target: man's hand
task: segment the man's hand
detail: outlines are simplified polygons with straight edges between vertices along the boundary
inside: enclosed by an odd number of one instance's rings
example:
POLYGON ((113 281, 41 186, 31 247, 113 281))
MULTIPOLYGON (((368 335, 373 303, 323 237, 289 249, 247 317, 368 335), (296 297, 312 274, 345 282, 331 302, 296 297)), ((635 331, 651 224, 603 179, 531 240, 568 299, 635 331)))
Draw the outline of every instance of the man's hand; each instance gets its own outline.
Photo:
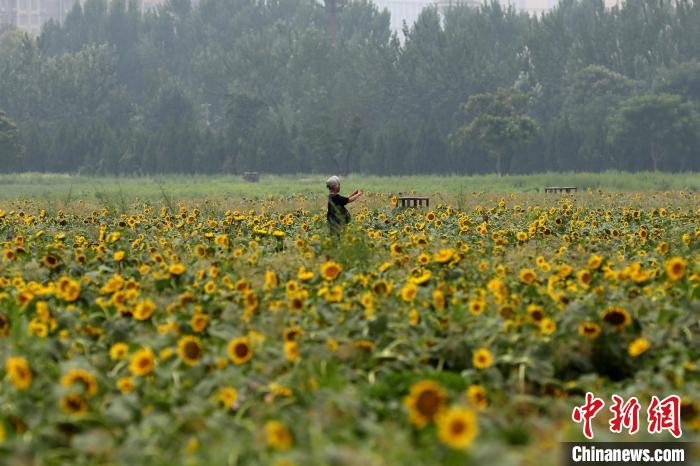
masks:
POLYGON ((363 194, 363 191, 360 189, 356 189, 349 197, 349 201, 352 202, 353 202, 363 194))

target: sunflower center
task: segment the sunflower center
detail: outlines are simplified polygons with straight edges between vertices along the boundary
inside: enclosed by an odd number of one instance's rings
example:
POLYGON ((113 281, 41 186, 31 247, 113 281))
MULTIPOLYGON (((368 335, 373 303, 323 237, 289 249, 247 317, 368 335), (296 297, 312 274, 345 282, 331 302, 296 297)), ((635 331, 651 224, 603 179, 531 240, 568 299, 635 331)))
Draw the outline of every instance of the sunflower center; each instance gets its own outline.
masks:
POLYGON ((246 344, 240 343, 235 346, 234 351, 237 357, 242 358, 246 357, 248 354, 248 348, 246 344))
POLYGON ((76 412, 81 410, 82 408, 82 401, 77 397, 71 397, 66 400, 66 406, 68 407, 69 411, 76 412))
POLYGON ((610 324, 615 326, 623 324, 625 320, 625 318, 624 314, 618 311, 615 311, 608 313, 605 318, 606 322, 610 323, 610 324))
POLYGON ((200 355, 201 355, 201 351, 198 344, 194 341, 190 341, 185 344, 184 348, 184 352, 186 356, 190 359, 199 359, 200 355))
POLYGON ((465 431, 467 426, 466 425, 462 420, 454 420, 450 425, 450 429, 452 434, 456 436, 461 434, 465 431))
POLYGON ((428 390, 421 393, 417 399, 416 406, 419 412, 427 417, 433 417, 437 412, 440 405, 441 400, 439 396, 434 390, 428 390))

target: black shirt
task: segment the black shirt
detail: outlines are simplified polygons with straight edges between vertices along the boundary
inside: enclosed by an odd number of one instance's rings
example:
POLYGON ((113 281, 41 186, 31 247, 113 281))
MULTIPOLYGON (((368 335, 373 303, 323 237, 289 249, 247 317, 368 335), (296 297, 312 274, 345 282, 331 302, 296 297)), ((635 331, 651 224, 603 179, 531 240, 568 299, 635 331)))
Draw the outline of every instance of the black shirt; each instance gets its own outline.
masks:
POLYGON ((336 193, 328 196, 328 208, 327 219, 330 225, 343 225, 349 223, 351 217, 349 212, 345 206, 349 202, 348 198, 336 193))

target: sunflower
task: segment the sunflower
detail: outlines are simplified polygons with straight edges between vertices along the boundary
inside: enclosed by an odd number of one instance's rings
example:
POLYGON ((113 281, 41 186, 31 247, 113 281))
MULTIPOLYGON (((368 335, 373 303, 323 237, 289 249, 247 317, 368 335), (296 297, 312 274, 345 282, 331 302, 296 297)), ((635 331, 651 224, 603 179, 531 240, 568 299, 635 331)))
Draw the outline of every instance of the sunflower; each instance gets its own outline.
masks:
POLYGON ((57 281, 58 289, 56 292, 56 296, 65 301, 69 302, 73 302, 77 300, 80 294, 81 288, 78 282, 67 277, 62 277, 57 281))
POLYGON ((220 234, 215 237, 214 242, 215 244, 223 249, 229 249, 230 243, 229 237, 228 236, 224 234, 220 234))
POLYGON ((342 266, 338 263, 334 261, 329 261, 321 264, 321 274, 325 280, 329 281, 333 281, 338 277, 342 270, 342 266))
POLYGON ((293 280, 290 280, 286 282, 285 287, 285 292, 288 294, 293 294, 299 291, 299 285, 297 281, 293 280))
POLYGON ((71 393, 61 398, 60 403, 61 408, 67 413, 75 415, 81 414, 87 411, 87 404, 81 396, 77 394, 71 393))
POLYGON ((212 280, 210 280, 205 284, 204 288, 204 292, 209 295, 213 294, 216 291, 217 287, 216 283, 212 280))
POLYGON ((560 265, 557 271, 557 275, 561 278, 565 278, 569 276, 573 271, 573 269, 570 265, 566 264, 561 264, 563 265, 560 265))
POLYGON ((486 307, 486 303, 482 300, 476 299, 478 300, 471 300, 468 304, 469 312, 474 315, 478 315, 482 313, 486 307))
POLYGON ((602 262, 602 257, 598 255, 591 255, 588 260, 587 264, 590 269, 596 270, 601 266, 602 262))
POLYGON ((484 387, 480 385, 472 384, 467 389, 467 397, 470 402, 475 406, 481 409, 487 408, 488 403, 486 391, 484 387))
POLYGON ((235 364, 240 365, 244 364, 250 360, 253 354, 251 345, 249 339, 246 337, 240 337, 230 341, 227 347, 227 352, 230 358, 235 364))
POLYGON ((9 333, 9 329, 10 325, 9 321, 7 317, 1 313, 0 314, 0 337, 4 337, 8 335, 9 333))
POLYGON ((194 251, 195 256, 201 258, 205 257, 207 253, 207 248, 203 245, 199 244, 195 246, 194 251))
POLYGON ((391 293, 392 288, 392 284, 387 282, 383 280, 378 280, 372 284, 372 292, 378 296, 386 296, 391 293))
POLYGON ((533 283, 537 279, 537 275, 535 271, 531 269, 527 268, 523 269, 521 269, 519 273, 519 277, 520 281, 524 283, 529 285, 533 283))
POLYGON ((686 267, 686 261, 679 257, 675 257, 665 262, 665 269, 670 281, 673 282, 680 280, 684 276, 686 267))
POLYGON ((445 309, 446 303, 446 299, 444 293, 440 290, 438 289, 434 290, 434 291, 432 295, 434 308, 438 310, 442 310, 445 309))
POLYGON ((597 323, 591 322, 584 322, 579 325, 578 330, 579 335, 591 339, 595 339, 600 335, 601 331, 601 327, 597 323))
POLYGON ((551 319, 547 317, 545 317, 539 324, 540 331, 545 335, 549 335, 553 334, 556 330, 557 327, 555 322, 551 319))
POLYGON ((9 357, 5 364, 5 370, 11 381, 19 390, 26 390, 30 385, 32 381, 32 372, 30 367, 26 360, 22 357, 9 357))
POLYGON ((402 299, 406 302, 411 302, 416 296, 417 292, 417 288, 415 284, 411 282, 407 283, 402 289, 400 293, 402 299))
POLYGON ((444 407, 447 400, 447 396, 445 391, 438 383, 431 380, 422 380, 413 385, 410 390, 409 395, 404 398, 404 403, 409 410, 409 416, 410 422, 419 428, 425 427, 428 423, 433 422, 435 418, 444 407))
POLYGON ((493 364, 494 357, 490 350, 486 348, 480 348, 475 350, 473 354, 472 361, 473 365, 478 369, 485 369, 489 367, 493 364))
POLYGON ((299 344, 295 341, 286 341, 284 344, 284 350, 285 356, 288 361, 293 362, 300 360, 299 349, 299 344))
POLYGON ((118 379, 116 384, 118 389, 124 394, 132 392, 134 388, 134 383, 132 377, 126 376, 118 379))
POLYGON ((150 299, 146 299, 137 303, 133 312, 133 317, 137 320, 143 321, 148 319, 154 314, 156 310, 156 306, 150 299))
POLYGON ((296 311, 300 311, 304 309, 306 297, 307 297, 306 293, 302 291, 294 293, 293 295, 288 295, 288 305, 291 310, 296 311))
POLYGON ((61 385, 65 387, 71 387, 75 385, 81 386, 85 395, 89 398, 95 395, 98 389, 97 383, 94 375, 88 371, 80 368, 72 368, 64 375, 63 375, 60 381, 61 385))
POLYGON ((589 288, 591 281, 591 275, 589 270, 587 269, 581 269, 577 274, 577 280, 580 285, 585 288, 589 288))
POLYGON ((295 341, 305 333, 302 328, 298 326, 291 326, 293 327, 286 328, 283 332, 283 338, 284 342, 290 342, 295 341))
POLYGON ((302 282, 311 280, 314 276, 314 272, 310 271, 307 271, 305 267, 301 266, 303 267, 300 267, 298 272, 297 277, 302 282))
POLYGON ((510 319, 514 313, 514 311, 513 306, 512 306, 508 304, 505 304, 500 307, 499 307, 498 311, 499 315, 505 319, 510 319))
POLYGON ((195 365, 203 357, 203 351, 201 341, 198 337, 192 336, 183 336, 178 340, 177 351, 179 356, 186 365, 195 365))
POLYGON ((343 294, 344 290, 342 286, 336 285, 329 289, 325 289, 324 295, 327 301, 332 302, 343 302, 343 294))
POLYGON ((545 317, 544 312, 542 306, 535 304, 530 304, 527 308, 527 312, 529 317, 535 324, 539 324, 545 317))
POLYGON ((438 263, 445 264, 451 261, 455 257, 456 253, 455 249, 449 248, 439 249, 439 251, 433 255, 433 260, 438 263))
POLYGON ((236 389, 229 386, 227 386, 222 388, 218 391, 217 396, 218 401, 222 403, 225 408, 230 409, 234 406, 238 399, 238 393, 236 389))
POLYGON ((432 274, 431 271, 426 269, 427 270, 416 270, 414 274, 413 272, 408 280, 417 285, 421 285, 426 283, 430 278, 432 274))
POLYGON ((264 279, 264 289, 267 290, 277 288, 279 284, 279 280, 277 274, 273 271, 269 270, 265 272, 264 279))
POLYGON ((42 338, 48 336, 48 328, 47 324, 36 319, 32 319, 29 324, 28 331, 29 335, 34 335, 42 338))
POLYGON ((605 310, 602 315, 602 320, 607 323, 611 325, 615 331, 619 331, 624 327, 631 324, 631 318, 627 310, 619 306, 613 306, 605 310))
POLYGON ((471 409, 464 407, 452 407, 440 414, 437 419, 438 437, 442 443, 453 449, 460 450, 469 447, 473 442, 479 431, 476 413, 471 409))
POLYGON ((49 269, 54 269, 60 265, 60 260, 57 256, 50 254, 48 254, 43 257, 41 261, 43 266, 49 269))
POLYGON ((628 354, 633 357, 636 357, 647 351, 650 347, 650 343, 646 338, 640 337, 631 342, 628 347, 628 354))
POLYGON ((183 264, 179 263, 175 263, 171 265, 170 265, 168 269, 168 272, 172 275, 179 276, 183 274, 186 270, 185 266, 183 264))
POLYGON ((198 333, 203 332, 206 328, 208 323, 208 319, 209 319, 207 315, 202 313, 195 313, 190 321, 190 326, 193 331, 198 333))
POLYGON ((275 420, 271 420, 266 423, 264 428, 268 445, 275 450, 286 450, 290 448, 292 444, 292 436, 288 429, 280 422, 275 420))
POLYGON ((132 355, 130 362, 130 370, 133 375, 142 376, 146 375, 153 371, 155 364, 155 360, 154 355, 151 349, 146 347, 139 350, 132 355))
POLYGON ((246 290, 243 295, 244 305, 246 311, 251 313, 256 311, 259 305, 259 300, 258 295, 255 291, 251 290, 246 290))

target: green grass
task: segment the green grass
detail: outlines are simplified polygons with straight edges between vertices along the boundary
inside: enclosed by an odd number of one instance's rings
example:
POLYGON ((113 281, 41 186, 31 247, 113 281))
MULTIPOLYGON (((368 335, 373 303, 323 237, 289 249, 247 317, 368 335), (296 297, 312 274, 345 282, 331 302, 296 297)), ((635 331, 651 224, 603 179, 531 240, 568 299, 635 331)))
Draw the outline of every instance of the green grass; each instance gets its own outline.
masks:
MULTIPOLYGON (((173 175, 136 177, 97 177, 57 174, 24 173, 0 175, 0 200, 26 199, 45 200, 66 204, 79 199, 122 204, 138 200, 162 201, 167 198, 176 199, 217 198, 246 199, 285 195, 296 193, 316 195, 325 193, 325 175, 291 175, 281 176, 263 175, 259 183, 246 183, 238 176, 173 175)), ((611 192, 648 191, 700 191, 700 173, 671 174, 667 173, 630 173, 609 171, 601 173, 548 173, 499 177, 495 175, 471 176, 416 176, 388 177, 352 175, 344 179, 343 192, 350 192, 358 186, 369 192, 402 193, 412 192, 433 195, 441 193, 452 196, 466 195, 475 192, 541 192, 545 186, 577 186, 579 190, 598 189, 611 192)))

